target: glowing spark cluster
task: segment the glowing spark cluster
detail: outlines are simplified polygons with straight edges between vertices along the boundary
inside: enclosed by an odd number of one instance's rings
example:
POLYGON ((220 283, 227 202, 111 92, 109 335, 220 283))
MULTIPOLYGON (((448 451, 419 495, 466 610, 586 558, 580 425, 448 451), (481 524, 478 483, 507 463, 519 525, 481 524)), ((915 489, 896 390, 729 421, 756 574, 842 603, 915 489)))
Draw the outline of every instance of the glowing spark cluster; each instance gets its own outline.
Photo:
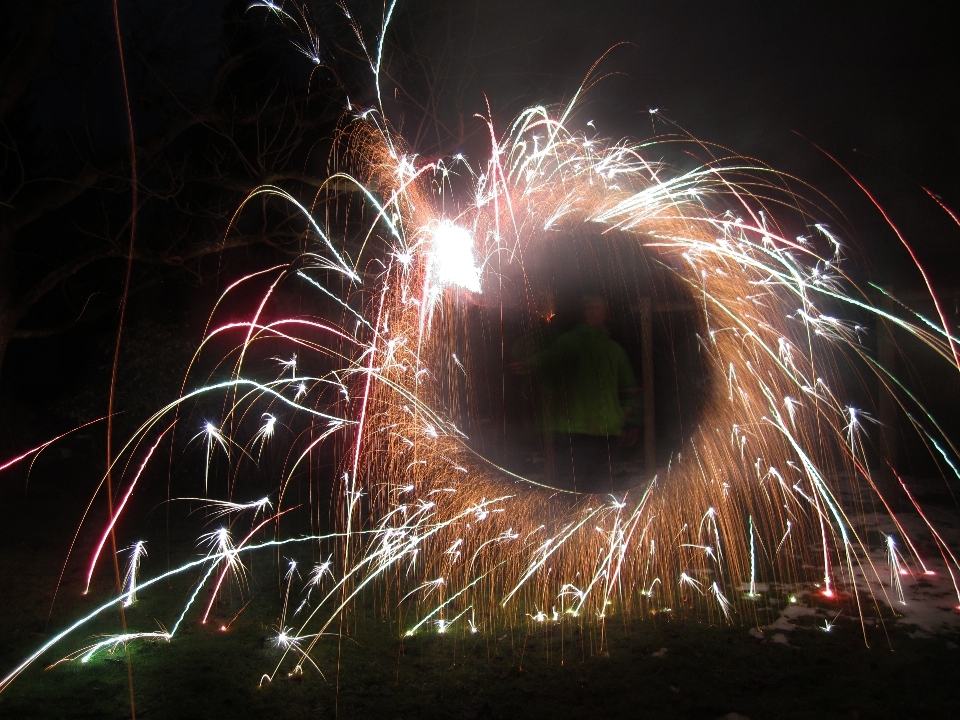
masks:
POLYGON ((474 256, 473 239, 468 231, 444 219, 433 229, 431 255, 432 271, 439 286, 458 286, 477 293, 481 292, 480 279, 481 271, 476 265, 474 256))

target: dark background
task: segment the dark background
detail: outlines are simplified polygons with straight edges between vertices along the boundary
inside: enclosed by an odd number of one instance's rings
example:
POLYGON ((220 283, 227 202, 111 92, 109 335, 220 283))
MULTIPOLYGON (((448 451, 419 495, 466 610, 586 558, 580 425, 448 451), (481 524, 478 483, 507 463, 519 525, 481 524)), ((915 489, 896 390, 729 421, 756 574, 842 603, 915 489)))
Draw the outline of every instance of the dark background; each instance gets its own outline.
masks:
POLYGON ((601 0, 591 3, 559 2, 480 2, 437 13, 435 4, 410 4, 417 35, 428 35, 423 45, 441 44, 432 34, 443 35, 451 52, 432 54, 453 73, 468 69, 469 84, 461 102, 466 114, 483 111, 480 93, 485 91, 496 114, 506 120, 528 103, 568 101, 591 65, 618 42, 596 72, 607 77, 586 95, 578 122, 593 120, 601 135, 642 139, 683 129, 702 141, 716 144, 804 180, 834 200, 849 219, 854 242, 871 258, 872 271, 899 283, 916 283, 915 273, 902 270, 904 256, 879 217, 840 170, 810 143, 820 145, 859 177, 900 225, 936 279, 949 284, 956 266, 958 229, 920 189, 924 185, 955 207, 960 193, 956 169, 960 153, 960 121, 955 113, 959 39, 947 5, 940 3, 812 3, 624 2, 601 0))
MULTIPOLYGON (((951 208, 960 208, 960 121, 955 113, 958 37, 946 3, 870 3, 564 2, 484 0, 470 4, 414 0, 400 3, 388 34, 382 82, 387 114, 418 151, 428 157, 461 151, 478 160, 488 148, 484 125, 473 116, 491 111, 499 132, 527 104, 569 101, 593 63, 610 50, 592 77, 603 78, 584 95, 570 126, 584 130, 589 119, 602 137, 645 139, 683 132, 806 181, 849 247, 847 271, 913 297, 922 289, 921 277, 885 220, 840 168, 813 145, 821 146, 860 179, 900 228, 948 302, 953 316, 960 227, 923 191, 926 187, 951 208)), ((178 213, 192 202, 206 208, 201 220, 181 221, 162 205, 141 215, 138 244, 148 247, 190 226, 176 251, 219 239, 244 194, 281 170, 292 193, 309 201, 314 189, 296 180, 297 174, 323 176, 331 136, 349 101, 360 107, 374 103, 372 77, 340 11, 331 3, 310 3, 312 25, 319 29, 324 66, 318 69, 287 42, 298 34, 242 3, 213 0, 182 4, 135 0, 120 3, 138 142, 148 143, 173 118, 196 115, 217 72, 235 54, 255 48, 218 97, 221 109, 285 97, 303 100, 311 125, 285 159, 246 167, 232 176, 229 192, 185 188, 176 201, 178 213)), ((106 412, 105 388, 124 262, 116 257, 97 263, 53 289, 20 321, 19 329, 64 328, 44 338, 12 339, 0 375, 0 409, 5 453, 106 412)), ((91 152, 126 154, 126 124, 108 3, 98 0, 62 1, 46 55, 5 125, 25 148, 25 173, 39 182, 51 176, 69 177, 91 152)), ((172 388, 219 290, 243 272, 289 256, 298 243, 282 246, 258 244, 206 255, 187 267, 137 262, 128 324, 135 352, 121 365, 127 404, 144 410, 172 388), (148 392, 142 378, 170 375, 159 391, 148 392), (141 360, 153 354, 162 367, 143 367, 141 360)), ((119 255, 126 243, 121 226, 129 212, 129 170, 121 163, 89 192, 35 223, 15 258, 17 283, 37 276, 82 245, 91 232, 115 232, 119 255)), ((200 131, 182 135, 175 147, 178 157, 208 156, 212 140, 200 131)), ((17 8, 3 11, 8 42, 33 29, 17 8)), ((369 48, 374 47, 381 10, 357 7, 369 48)), ((664 146, 648 150, 682 168, 695 160, 664 146)), ((281 226, 290 218, 263 213, 254 221, 281 226)), ((249 156, 250 138, 235 151, 249 156)))

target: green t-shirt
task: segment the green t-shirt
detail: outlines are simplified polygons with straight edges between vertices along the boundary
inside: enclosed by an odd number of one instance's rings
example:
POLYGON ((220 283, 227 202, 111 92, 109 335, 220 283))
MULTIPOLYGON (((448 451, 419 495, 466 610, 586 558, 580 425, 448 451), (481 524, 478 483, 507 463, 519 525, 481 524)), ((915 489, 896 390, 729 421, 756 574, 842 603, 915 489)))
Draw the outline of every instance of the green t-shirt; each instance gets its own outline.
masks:
POLYGON ((527 365, 539 375, 544 397, 543 421, 544 429, 550 432, 608 436, 621 434, 625 421, 635 419, 637 406, 636 384, 629 360, 623 348, 611 338, 604 328, 583 324, 559 336, 551 345, 528 360, 527 365))

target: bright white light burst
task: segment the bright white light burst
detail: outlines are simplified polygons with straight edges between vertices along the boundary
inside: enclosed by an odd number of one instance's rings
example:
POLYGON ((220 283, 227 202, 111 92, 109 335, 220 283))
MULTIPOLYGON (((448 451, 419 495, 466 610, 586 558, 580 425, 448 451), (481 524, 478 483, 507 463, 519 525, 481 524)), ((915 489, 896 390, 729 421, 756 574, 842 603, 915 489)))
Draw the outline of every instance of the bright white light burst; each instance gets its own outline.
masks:
POLYGON ((432 255, 431 259, 434 278, 439 285, 457 285, 475 293, 481 293, 480 270, 476 263, 474 255, 474 241, 470 231, 456 225, 452 221, 444 219, 437 224, 433 232, 432 255))

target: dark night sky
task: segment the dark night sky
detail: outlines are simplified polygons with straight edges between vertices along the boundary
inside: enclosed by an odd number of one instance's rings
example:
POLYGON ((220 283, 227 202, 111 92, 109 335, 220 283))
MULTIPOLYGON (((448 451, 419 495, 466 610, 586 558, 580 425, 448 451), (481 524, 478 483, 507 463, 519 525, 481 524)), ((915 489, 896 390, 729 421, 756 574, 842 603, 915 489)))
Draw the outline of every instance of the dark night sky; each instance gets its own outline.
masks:
POLYGON ((651 124, 651 107, 699 139, 719 144, 801 178, 833 198, 844 212, 875 277, 899 285, 916 285, 919 276, 892 271, 907 258, 881 219, 838 168, 795 131, 833 154, 874 192, 941 283, 951 284, 959 260, 960 230, 923 192, 921 184, 937 193, 954 209, 960 207, 960 119, 955 112, 960 43, 947 3, 924 2, 902 3, 719 2, 483 0, 437 11, 437 2, 413 0, 408 6, 420 27, 423 49, 442 48, 436 55, 454 56, 448 72, 473 75, 463 101, 464 111, 483 112, 483 91, 503 122, 530 102, 555 102, 570 97, 592 63, 617 42, 630 43, 615 49, 601 65, 601 72, 616 73, 591 90, 581 120, 593 119, 601 134, 641 139, 673 130, 664 120, 651 124))
MULTIPOLYGON (((829 151, 861 178, 902 228, 941 283, 953 284, 953 270, 960 262, 960 229, 922 192, 921 185, 940 195, 954 209, 960 208, 960 116, 955 112, 960 45, 947 2, 845 3, 594 0, 590 3, 570 0, 401 0, 388 40, 407 54, 418 54, 444 85, 435 102, 442 117, 459 105, 465 116, 485 112, 485 93, 502 131, 515 113, 532 103, 554 103, 570 98, 591 65, 616 43, 597 74, 611 74, 585 97, 579 123, 592 119, 602 135, 642 139, 676 130, 667 121, 650 118, 651 107, 702 141, 715 143, 803 179, 835 200, 850 221, 848 227, 879 280, 914 286, 919 278, 895 273, 906 257, 881 219, 838 168, 795 131, 829 151)), ((91 107, 103 136, 125 137, 109 32, 88 48, 81 40, 97 24, 108 30, 108 7, 88 0, 67 3, 43 86, 50 91, 36 96, 37 120, 50 129, 50 148, 61 148, 58 136, 91 107)), ((209 74, 210 54, 191 49, 189 74, 184 72, 183 48, 201 48, 218 34, 224 0, 206 0, 187 4, 171 16, 152 0, 121 3, 122 16, 142 34, 144 27, 155 28, 156 44, 147 47, 155 72, 182 91, 209 74), (174 48, 175 61, 165 56, 163 48, 174 48)), ((313 66, 291 48, 289 69, 294 77, 300 65, 304 81, 313 66)), ((341 19, 330 2, 327 14, 318 13, 322 33, 341 19)), ((408 65, 402 80, 415 90, 423 87, 408 65)), ((144 115, 136 118, 142 136, 157 120, 144 115)), ((356 84, 373 80, 363 68, 352 68, 356 84)), ((265 11, 248 12, 253 22, 267 21, 265 11)), ((130 67, 134 81, 141 67, 133 57, 130 67)), ((378 29, 371 22, 365 30, 370 42, 378 29)), ((343 73, 344 57, 334 59, 343 73)))

